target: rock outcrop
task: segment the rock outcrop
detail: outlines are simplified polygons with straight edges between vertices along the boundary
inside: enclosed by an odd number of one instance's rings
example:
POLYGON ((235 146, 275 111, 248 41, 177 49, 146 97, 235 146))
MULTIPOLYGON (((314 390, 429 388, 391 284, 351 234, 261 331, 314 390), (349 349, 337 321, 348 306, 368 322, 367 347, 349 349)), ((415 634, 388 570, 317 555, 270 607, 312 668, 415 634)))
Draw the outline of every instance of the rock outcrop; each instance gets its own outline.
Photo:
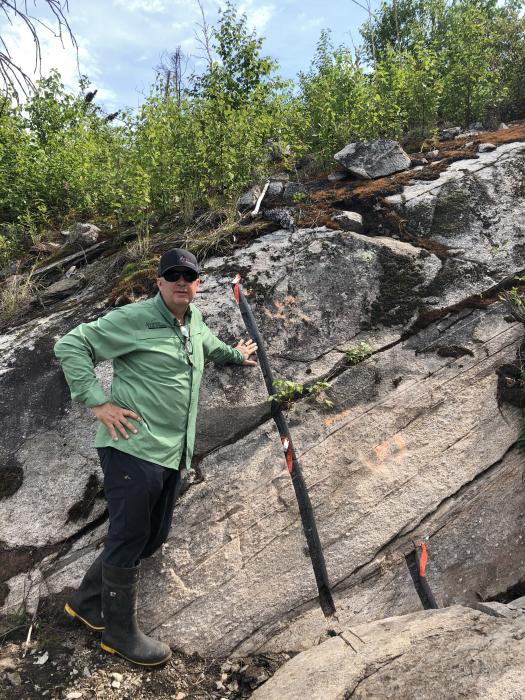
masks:
MULTIPOLYGON (((315 398, 298 400, 289 410, 289 421, 314 508, 339 617, 344 628, 421 610, 405 560, 419 536, 429 537, 428 578, 441 606, 496 597, 519 585, 525 576, 523 458, 516 445, 521 409, 497 406, 497 367, 513 361, 523 335, 523 325, 508 319, 497 290, 525 268, 524 145, 513 144, 448 167, 437 180, 409 186, 388 202, 409 227, 413 243, 321 227, 269 233, 228 256, 208 259, 199 305, 213 331, 231 344, 246 335, 229 284, 239 271, 264 337, 275 376, 306 384, 328 379, 330 407, 315 398), (372 347, 372 355, 355 366, 345 354, 363 341, 372 347)), ((145 629, 185 651, 217 656, 308 648, 327 636, 332 624, 321 612, 292 487, 259 370, 210 367, 202 390, 196 463, 175 514, 171 538, 160 553, 145 563, 140 613, 145 629)), ((26 599, 58 594, 77 584, 103 540, 106 524, 100 489, 101 475, 91 443, 95 427, 88 410, 70 403, 68 391, 51 349, 56 338, 81 321, 94 318, 104 311, 110 259, 99 259, 84 268, 85 285, 43 317, 12 329, 1 337, 0 410, 3 420, 0 550, 0 599, 6 612, 26 599)), ((96 368, 102 382, 111 381, 110 366, 96 368)))
POLYGON ((345 629, 338 635, 295 657, 279 669, 273 677, 252 694, 253 700, 296 700, 303 697, 312 700, 328 700, 378 698, 401 700, 414 697, 431 698, 440 697, 500 700, 504 698, 521 698, 525 684, 525 625, 496 619, 476 611, 460 607, 451 607, 443 610, 416 613, 402 617, 395 617, 345 629))

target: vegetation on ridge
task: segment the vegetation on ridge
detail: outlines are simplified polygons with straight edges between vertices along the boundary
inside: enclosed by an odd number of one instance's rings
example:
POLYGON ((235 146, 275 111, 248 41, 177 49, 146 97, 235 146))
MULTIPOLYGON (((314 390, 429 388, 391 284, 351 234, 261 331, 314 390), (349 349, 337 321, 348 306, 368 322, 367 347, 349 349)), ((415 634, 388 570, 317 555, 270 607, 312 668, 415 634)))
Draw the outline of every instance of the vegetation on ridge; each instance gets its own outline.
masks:
POLYGON ((225 6, 211 35, 211 58, 202 74, 191 76, 184 86, 170 74, 158 78, 139 112, 121 112, 119 120, 109 121, 96 105, 82 98, 89 82, 83 78, 78 96, 66 92, 56 71, 42 79, 23 107, 4 101, 0 114, 0 268, 40 239, 44 231, 66 225, 72 220, 95 218, 115 230, 124 222, 139 223, 152 216, 176 215, 187 222, 204 209, 233 208, 240 192, 273 168, 292 170, 300 156, 312 153, 320 167, 331 163, 334 153, 350 141, 375 137, 434 137, 439 124, 478 121, 494 126, 501 120, 525 114, 525 24, 523 0, 396 0, 396 4, 383 3, 374 17, 362 27, 363 44, 359 47, 333 46, 328 31, 322 32, 312 64, 295 83, 278 78, 276 62, 263 55, 263 41, 248 30, 246 20, 231 3, 225 6), (268 155, 272 148, 281 151, 283 160, 273 166, 268 155))

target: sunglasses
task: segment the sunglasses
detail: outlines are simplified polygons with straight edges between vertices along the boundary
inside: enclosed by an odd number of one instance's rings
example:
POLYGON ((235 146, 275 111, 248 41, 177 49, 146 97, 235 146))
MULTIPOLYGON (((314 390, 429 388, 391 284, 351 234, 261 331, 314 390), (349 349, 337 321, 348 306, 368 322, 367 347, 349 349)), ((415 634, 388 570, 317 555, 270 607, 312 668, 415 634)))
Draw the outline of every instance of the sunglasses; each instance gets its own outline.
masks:
POLYGON ((163 277, 169 282, 176 282, 182 277, 185 281, 189 283, 193 282, 197 280, 199 276, 197 272, 189 270, 179 271, 181 270, 172 270, 164 272, 163 277))

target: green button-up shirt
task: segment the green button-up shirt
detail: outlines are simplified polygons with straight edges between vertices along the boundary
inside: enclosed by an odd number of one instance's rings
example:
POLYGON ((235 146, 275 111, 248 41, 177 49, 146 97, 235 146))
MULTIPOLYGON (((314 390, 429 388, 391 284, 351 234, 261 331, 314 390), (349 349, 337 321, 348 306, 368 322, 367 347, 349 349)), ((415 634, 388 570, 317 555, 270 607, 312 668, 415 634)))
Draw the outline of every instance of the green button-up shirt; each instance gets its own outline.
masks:
POLYGON ((185 464, 190 467, 194 446, 198 398, 205 360, 209 359, 217 363, 243 364, 243 354, 219 340, 204 323, 201 312, 191 304, 185 316, 185 325, 189 332, 190 343, 183 337, 178 320, 169 310, 159 292, 155 297, 113 310, 94 322, 81 324, 57 341, 54 351, 62 366, 73 399, 90 407, 103 404, 109 401, 121 407, 134 411, 143 419, 139 422, 129 419, 137 428, 137 434, 129 433, 128 441, 118 432, 119 439, 115 443, 104 425, 100 424, 96 437, 95 447, 111 446, 122 451, 166 467, 178 469, 185 449, 185 464), (94 365, 105 360, 113 360, 113 379, 110 396, 106 395, 95 376, 94 365))

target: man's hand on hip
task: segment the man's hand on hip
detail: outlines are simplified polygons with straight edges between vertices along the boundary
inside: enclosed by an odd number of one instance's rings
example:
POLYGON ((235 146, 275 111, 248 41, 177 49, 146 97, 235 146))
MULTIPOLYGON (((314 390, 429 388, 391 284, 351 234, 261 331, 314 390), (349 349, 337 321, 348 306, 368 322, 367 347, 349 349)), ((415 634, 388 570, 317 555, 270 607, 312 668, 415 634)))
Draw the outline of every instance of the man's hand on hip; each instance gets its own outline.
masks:
POLYGON ((253 340, 249 339, 246 341, 240 341, 234 348, 241 352, 244 358, 243 366, 256 366, 257 362, 248 358, 257 351, 257 344, 253 340))
POLYGON ((105 425, 114 441, 118 441, 117 429, 125 439, 129 439, 128 430, 132 433, 138 433, 137 428, 126 419, 129 417, 137 421, 143 420, 136 413, 128 409, 124 409, 109 402, 101 405, 91 407, 91 410, 97 419, 105 425))

